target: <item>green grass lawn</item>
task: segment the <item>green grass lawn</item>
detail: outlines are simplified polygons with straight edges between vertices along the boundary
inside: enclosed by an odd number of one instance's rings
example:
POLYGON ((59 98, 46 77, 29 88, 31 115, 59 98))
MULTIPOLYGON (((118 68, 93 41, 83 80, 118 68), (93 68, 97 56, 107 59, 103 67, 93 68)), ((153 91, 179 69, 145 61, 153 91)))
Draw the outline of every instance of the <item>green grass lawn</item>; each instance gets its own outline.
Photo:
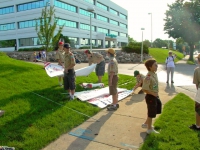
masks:
POLYGON ((195 123, 194 101, 192 100, 187 96, 182 93, 180 93, 170 101, 169 102, 165 104, 162 114, 156 120, 154 125, 156 129, 161 133, 159 134, 152 134, 147 137, 144 143, 140 149, 141 150, 200 150, 200 132, 194 131, 188 128, 190 125, 195 123))
MULTIPOLYGON (((154 48, 149 48, 149 55, 150 55, 154 58, 156 59, 157 63, 161 64, 165 63, 166 58, 168 57, 168 53, 169 51, 168 49, 154 48)), ((176 62, 182 59, 184 56, 183 54, 177 51, 171 51, 177 55, 177 56, 175 60, 175 62, 176 62)))
MULTIPOLYGON (((50 78, 46 73, 43 66, 38 65, 12 59, 0 52, 0 62, 1 66, 0 71, 0 109, 6 111, 4 116, 0 117, 0 145, 14 146, 18 150, 37 150, 43 148, 62 134, 67 132, 84 122, 89 118, 85 116, 72 111, 68 108, 76 109, 75 110, 90 116, 94 115, 100 111, 100 109, 86 102, 82 102, 77 100, 70 101, 65 97, 63 88, 59 87, 57 78, 50 78), (54 101, 59 104, 54 103, 36 95, 33 92, 41 95, 49 99, 54 101)), ((119 75, 119 87, 124 88, 131 89, 135 83, 133 76, 119 75)), ((77 86, 76 91, 80 91, 85 90, 78 85, 84 82, 96 82, 98 77, 93 73, 88 77, 77 77, 76 82, 77 86)), ((107 74, 103 78, 104 83, 107 87, 107 74)))

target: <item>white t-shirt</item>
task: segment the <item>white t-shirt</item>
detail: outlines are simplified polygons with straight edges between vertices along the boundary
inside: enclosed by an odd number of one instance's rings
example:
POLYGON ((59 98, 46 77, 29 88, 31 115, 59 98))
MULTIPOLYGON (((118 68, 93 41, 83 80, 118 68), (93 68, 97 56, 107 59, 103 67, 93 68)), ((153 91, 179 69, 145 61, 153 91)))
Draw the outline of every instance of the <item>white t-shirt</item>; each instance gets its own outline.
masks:
POLYGON ((175 67, 174 61, 176 57, 177 56, 168 56, 166 59, 165 64, 166 62, 167 67, 175 67))

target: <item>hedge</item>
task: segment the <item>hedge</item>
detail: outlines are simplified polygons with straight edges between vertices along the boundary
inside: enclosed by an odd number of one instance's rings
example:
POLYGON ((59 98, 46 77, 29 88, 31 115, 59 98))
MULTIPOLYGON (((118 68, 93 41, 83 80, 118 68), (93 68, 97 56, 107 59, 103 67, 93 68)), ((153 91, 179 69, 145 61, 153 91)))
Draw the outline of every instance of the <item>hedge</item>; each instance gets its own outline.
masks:
MULTIPOLYGON (((128 46, 122 47, 122 51, 129 53, 134 53, 141 54, 141 46, 135 45, 133 46, 128 46)), ((147 46, 145 44, 143 47, 143 53, 149 54, 149 50, 147 46)))

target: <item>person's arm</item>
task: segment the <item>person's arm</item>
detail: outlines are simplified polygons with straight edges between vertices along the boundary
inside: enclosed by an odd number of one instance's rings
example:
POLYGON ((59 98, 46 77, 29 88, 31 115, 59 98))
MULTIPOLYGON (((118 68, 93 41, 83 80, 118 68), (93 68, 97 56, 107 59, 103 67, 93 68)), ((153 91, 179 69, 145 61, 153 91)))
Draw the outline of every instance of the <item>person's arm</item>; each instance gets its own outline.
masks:
POLYGON ((110 75, 109 80, 109 86, 112 86, 112 80, 115 73, 116 72, 110 72, 110 73, 109 77, 110 75))
POLYGON ((115 61, 111 61, 109 67, 110 67, 109 70, 110 70, 109 77, 109 86, 113 86, 112 85, 113 76, 115 75, 116 66, 114 62, 115 61))
POLYGON ((157 97, 158 96, 158 92, 154 92, 147 90, 143 89, 143 91, 147 94, 154 95, 152 96, 157 97))
POLYGON ((76 64, 75 60, 74 55, 69 56, 71 57, 71 65, 70 65, 67 67, 65 67, 65 72, 68 73, 68 70, 73 68, 76 64))
POLYGON ((150 83, 151 79, 150 75, 147 75, 144 80, 143 84, 142 89, 146 94, 148 94, 152 95, 156 97, 158 96, 158 92, 154 92, 150 90, 150 86, 151 82, 150 83))

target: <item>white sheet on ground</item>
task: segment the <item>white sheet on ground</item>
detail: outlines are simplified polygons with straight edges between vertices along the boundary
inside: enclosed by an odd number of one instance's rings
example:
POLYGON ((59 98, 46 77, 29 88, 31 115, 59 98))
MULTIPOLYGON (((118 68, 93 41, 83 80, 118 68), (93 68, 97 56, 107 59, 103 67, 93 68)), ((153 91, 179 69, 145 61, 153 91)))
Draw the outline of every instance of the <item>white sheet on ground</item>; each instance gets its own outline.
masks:
MULTIPOLYGON (((44 64, 45 66, 46 73, 51 77, 62 76, 64 75, 63 71, 64 73, 64 68, 62 66, 55 64, 49 63, 51 62, 47 62, 44 64)), ((90 66, 75 70, 76 76, 87 76, 95 69, 96 65, 97 64, 94 64, 90 65, 90 66)))

